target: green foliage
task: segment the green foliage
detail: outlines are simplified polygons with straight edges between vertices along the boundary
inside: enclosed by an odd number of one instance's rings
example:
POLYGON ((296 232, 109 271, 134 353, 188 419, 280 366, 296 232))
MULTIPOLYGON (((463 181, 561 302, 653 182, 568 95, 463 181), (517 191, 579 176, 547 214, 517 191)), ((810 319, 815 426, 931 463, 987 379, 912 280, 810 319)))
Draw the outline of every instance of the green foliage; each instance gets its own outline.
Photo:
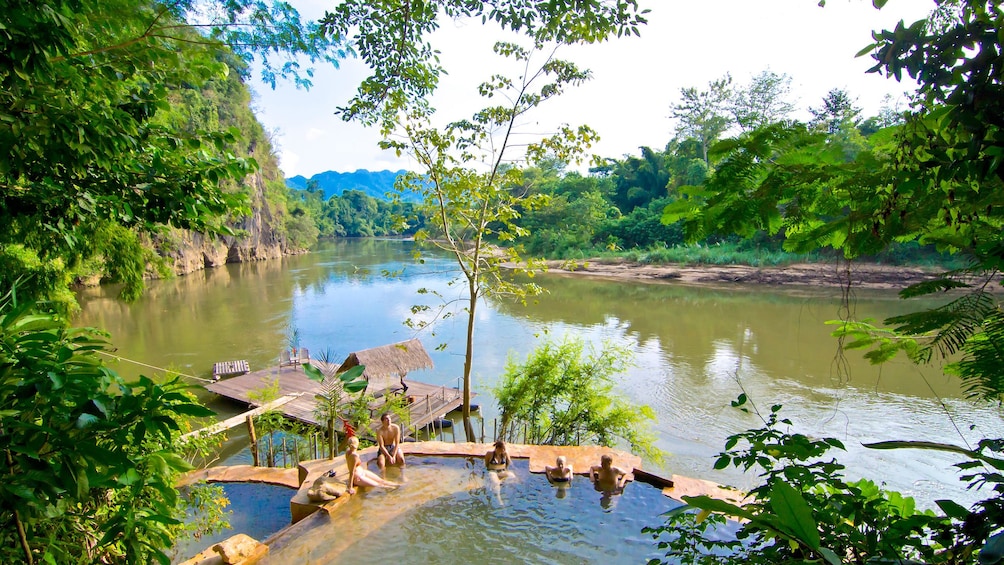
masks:
MULTIPOLYGON (((228 52, 229 43, 243 60, 258 60, 271 83, 278 73, 302 81, 299 58, 333 61, 344 54, 337 49, 337 39, 322 35, 316 25, 304 25, 289 4, 256 0, 185 0, 165 4, 148 0, 44 0, 36 3, 0 1, 0 107, 5 109, 0 122, 0 231, 0 245, 18 244, 34 251, 43 265, 57 266, 59 258, 71 274, 81 262, 100 255, 110 278, 125 283, 125 297, 135 297, 141 291, 146 255, 123 230, 110 231, 112 225, 146 235, 168 226, 211 233, 231 233, 226 221, 249 212, 247 195, 233 188, 258 166, 248 151, 232 151, 239 134, 232 120, 221 119, 200 99, 207 85, 236 84, 247 68, 228 52), (273 65, 286 55, 280 69, 273 65)), ((247 92, 228 98, 246 105, 247 92)))
POLYGON ((315 417, 322 422, 332 422, 339 419, 345 394, 352 394, 364 391, 368 383, 362 376, 366 366, 357 365, 342 372, 338 372, 338 366, 326 351, 321 357, 323 369, 311 364, 303 364, 306 375, 312 380, 321 384, 321 389, 315 396, 317 403, 315 407, 315 417))
MULTIPOLYGON (((211 536, 231 527, 228 520, 233 511, 226 510, 230 503, 221 484, 215 484, 199 483, 183 489, 181 493, 186 509, 185 519, 182 526, 183 534, 179 534, 178 538, 185 536, 197 539, 207 536, 211 536)), ((172 558, 182 557, 173 554, 172 558)))
POLYGON ((53 562, 167 562, 162 550, 170 546, 178 523, 179 503, 174 484, 180 472, 189 468, 174 443, 187 416, 200 417, 212 414, 184 391, 187 387, 174 378, 160 385, 145 377, 128 383, 102 364, 97 352, 109 350, 107 342, 94 330, 67 328, 56 316, 33 313, 29 303, 14 304, 9 295, 0 301, 0 397, 6 399, 0 413, 0 442, 5 472, 0 487, 0 538, 0 562, 22 562, 29 559, 53 562))
POLYGON ((45 310, 68 314, 76 313, 77 307, 75 296, 68 290, 69 278, 63 259, 56 257, 51 257, 43 260, 35 250, 18 243, 0 244, 0 288, 13 288, 15 293, 20 293, 13 298, 24 300, 33 297, 48 297, 48 302, 42 306, 45 310))
POLYGON ((326 237, 360 237, 406 235, 414 235, 417 231, 426 228, 426 219, 415 203, 398 200, 388 201, 371 197, 361 191, 349 190, 338 196, 333 196, 325 201, 321 200, 322 192, 309 190, 295 193, 311 218, 318 218, 319 235, 326 237))
POLYGON ((627 369, 630 354, 626 349, 607 343, 599 352, 587 351, 583 341, 577 338, 569 338, 560 343, 547 342, 537 347, 521 365, 510 357, 497 386, 492 390, 501 411, 499 438, 520 442, 525 434, 527 443, 547 445, 611 445, 616 441, 627 441, 633 451, 654 460, 661 460, 662 454, 654 445, 654 438, 648 426, 656 418, 650 407, 632 405, 614 392, 614 376, 627 369))
MULTIPOLYGON (((951 518, 916 510, 913 500, 897 493, 880 490, 872 481, 847 482, 842 475, 843 466, 827 454, 832 449, 844 449, 840 441, 832 438, 816 439, 782 430, 792 424, 778 415, 782 406, 774 405, 761 427, 730 436, 714 467, 720 469, 731 465, 745 470, 760 469, 761 483, 749 492, 742 505, 702 496, 683 496, 689 506, 669 513, 663 526, 645 529, 660 541, 672 563, 760 563, 767 564, 800 563, 968 563, 966 550, 955 547, 951 518), (721 518, 702 525, 709 512, 741 519, 735 540, 721 537, 715 529, 723 523, 721 518), (690 509, 703 511, 695 515, 690 509)), ((745 393, 732 406, 749 412, 745 393)))

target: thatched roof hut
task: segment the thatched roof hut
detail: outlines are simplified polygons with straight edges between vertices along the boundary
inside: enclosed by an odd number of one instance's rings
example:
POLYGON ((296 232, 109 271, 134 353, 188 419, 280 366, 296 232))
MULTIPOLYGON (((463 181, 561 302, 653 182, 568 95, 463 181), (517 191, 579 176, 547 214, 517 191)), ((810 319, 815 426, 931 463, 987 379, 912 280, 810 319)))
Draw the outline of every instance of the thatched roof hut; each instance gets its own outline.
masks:
POLYGON ((369 381, 368 392, 374 393, 398 386, 405 388, 404 379, 407 374, 413 370, 433 368, 432 360, 418 339, 412 339, 405 341, 350 353, 339 368, 338 372, 345 371, 357 365, 365 365, 363 376, 369 381))

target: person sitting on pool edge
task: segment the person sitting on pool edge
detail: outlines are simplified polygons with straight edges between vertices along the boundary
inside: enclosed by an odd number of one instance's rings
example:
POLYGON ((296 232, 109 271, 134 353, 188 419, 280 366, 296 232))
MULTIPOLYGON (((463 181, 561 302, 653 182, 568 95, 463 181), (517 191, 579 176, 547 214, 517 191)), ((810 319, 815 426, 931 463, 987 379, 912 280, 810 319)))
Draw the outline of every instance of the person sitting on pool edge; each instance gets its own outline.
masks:
POLYGON ((404 456, 400 446, 401 440, 401 431, 400 426, 391 422, 389 413, 384 412, 380 418, 381 424, 376 433, 378 444, 378 450, 377 463, 382 473, 386 466, 396 465, 403 468, 405 464, 404 456))
POLYGON ((549 481, 553 483, 570 483, 574 475, 573 470, 571 465, 567 465, 567 461, 565 456, 561 455, 556 458, 556 466, 545 466, 545 474, 549 481))
POLYGON ((347 482, 348 487, 347 492, 354 495, 356 486, 364 486, 394 488, 401 485, 384 479, 367 469, 356 452, 358 448, 359 442, 357 437, 353 436, 349 438, 347 449, 345 453, 345 461, 349 474, 347 482))
POLYGON ((601 455, 601 464, 592 466, 590 470, 590 477, 599 491, 610 493, 618 493, 622 491, 626 477, 627 471, 612 465, 613 460, 612 456, 608 454, 601 455))

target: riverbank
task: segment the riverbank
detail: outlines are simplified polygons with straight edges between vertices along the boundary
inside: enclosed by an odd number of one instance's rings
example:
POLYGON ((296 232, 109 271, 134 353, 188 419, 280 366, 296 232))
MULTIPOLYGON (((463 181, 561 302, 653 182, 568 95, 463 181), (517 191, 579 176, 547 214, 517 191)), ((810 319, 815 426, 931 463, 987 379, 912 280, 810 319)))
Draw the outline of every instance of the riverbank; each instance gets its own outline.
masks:
POLYGON ((695 284, 719 283, 754 284, 781 286, 798 285, 840 287, 850 282, 853 288, 897 290, 916 283, 935 278, 938 271, 921 268, 862 263, 802 263, 773 267, 756 267, 744 265, 719 265, 643 264, 621 259, 607 259, 603 258, 577 262, 554 260, 546 262, 549 273, 566 274, 610 279, 652 281, 673 281, 695 284))

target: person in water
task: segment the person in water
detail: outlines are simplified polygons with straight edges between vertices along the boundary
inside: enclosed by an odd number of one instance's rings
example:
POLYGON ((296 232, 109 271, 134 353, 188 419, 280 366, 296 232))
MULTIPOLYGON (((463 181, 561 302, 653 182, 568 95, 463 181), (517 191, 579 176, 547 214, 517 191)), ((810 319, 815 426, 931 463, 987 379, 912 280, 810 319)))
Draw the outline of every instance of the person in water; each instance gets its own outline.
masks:
POLYGON ((627 471, 613 465, 613 461, 612 456, 608 454, 603 454, 600 465, 595 465, 590 468, 590 477, 593 481, 597 489, 604 492, 617 493, 623 490, 624 484, 626 479, 627 471))
POLYGON ((590 468, 590 476, 594 483, 594 488, 601 493, 600 505, 605 510, 609 510, 614 504, 614 495, 618 495, 622 493, 628 472, 618 467, 614 466, 612 456, 608 454, 601 455, 601 461, 600 465, 595 465, 590 468))
POLYGON ((553 483, 570 483, 573 476, 573 471, 572 466, 567 464, 566 456, 558 456, 556 459, 556 466, 545 466, 545 473, 549 481, 553 483))
POLYGON ((487 469, 497 472, 501 478, 513 474, 507 469, 511 463, 511 459, 507 452, 505 441, 499 440, 495 442, 493 450, 486 453, 484 460, 487 469))
POLYGON ((385 412, 380 417, 381 424, 376 433, 378 444, 378 449, 377 464, 383 473, 387 465, 395 465, 404 468, 405 464, 404 456, 400 447, 401 439, 401 431, 400 426, 391 422, 390 415, 385 412))
POLYGON ((347 492, 354 495, 356 486, 363 486, 393 488, 400 486, 399 484, 383 479, 376 474, 368 470, 357 453, 359 442, 358 438, 354 436, 349 438, 348 445, 345 455, 345 462, 348 469, 349 476, 347 481, 348 487, 347 492))
POLYGON ((511 463, 511 459, 507 451, 505 441, 499 440, 495 442, 493 450, 486 453, 484 459, 488 474, 487 478, 490 489, 494 494, 499 504, 504 505, 501 495, 501 482, 516 475, 508 468, 511 463))

